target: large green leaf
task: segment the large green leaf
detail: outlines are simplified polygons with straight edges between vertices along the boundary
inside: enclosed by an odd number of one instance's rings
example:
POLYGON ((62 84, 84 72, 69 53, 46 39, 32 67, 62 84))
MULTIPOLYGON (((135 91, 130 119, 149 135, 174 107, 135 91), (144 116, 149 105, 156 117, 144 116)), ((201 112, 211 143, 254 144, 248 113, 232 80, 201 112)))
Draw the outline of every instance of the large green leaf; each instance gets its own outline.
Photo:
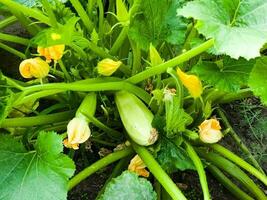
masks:
MULTIPOLYGON (((42 4, 41 5, 41 0, 14 0, 17 2, 31 8, 32 7, 41 6, 42 4)), ((63 3, 67 2, 67 0, 56 0, 61 2, 63 3)), ((53 3, 55 0, 48 0, 48 1, 53 3)))
POLYGON ((75 168, 73 161, 65 155, 61 153, 63 149, 62 141, 62 137, 53 132, 41 132, 38 137, 34 151, 27 151, 22 144, 18 142, 10 136, 0 135, 0 199, 7 200, 65 200, 67 197, 67 183, 69 178, 73 175, 75 168))
POLYGON ((247 59, 254 58, 260 55, 260 49, 267 41, 267 1, 265 0, 198 0, 187 3, 182 9, 178 9, 178 14, 187 17, 192 17, 198 20, 197 30, 208 38, 215 38, 215 49, 218 54, 226 54, 234 58, 243 57, 247 59))
POLYGON ((171 100, 165 101, 166 115, 166 127, 167 137, 172 137, 176 135, 174 134, 177 134, 182 131, 185 131, 187 125, 191 124, 193 121, 192 117, 183 110, 185 109, 179 108, 178 97, 174 96, 171 100))
POLYGON ((209 84, 223 91, 231 92, 235 92, 239 90, 241 86, 246 86, 248 82, 249 76, 255 62, 255 60, 245 61, 247 60, 243 59, 235 60, 228 57, 229 58, 225 57, 222 61, 217 63, 211 62, 200 62, 192 68, 192 72, 194 72, 203 80, 209 84))
POLYGON ((188 155, 186 151, 181 147, 176 145, 170 141, 170 140, 163 137, 160 142, 160 149, 157 153, 157 159, 163 169, 170 173, 180 170, 195 169, 194 165, 188 155))
POLYGON ((183 44, 185 37, 186 28, 186 24, 181 17, 176 17, 176 9, 180 7, 186 0, 178 1, 180 0, 145 0, 140 5, 139 10, 133 20, 131 20, 130 28, 129 33, 130 38, 134 40, 141 48, 147 50, 151 42, 155 47, 161 42, 165 41, 174 44, 183 44))
POLYGON ((111 180, 107 186, 104 193, 100 198, 100 200, 118 200, 118 199, 122 200, 126 199, 133 200, 155 200, 157 199, 156 194, 153 190, 152 186, 150 182, 143 178, 139 178, 135 173, 127 171, 124 171, 120 176, 116 178, 111 180))
POLYGON ((256 63, 250 75, 249 81, 249 85, 255 95, 260 97, 263 104, 265 104, 267 107, 267 57, 262 57, 256 61, 256 63))

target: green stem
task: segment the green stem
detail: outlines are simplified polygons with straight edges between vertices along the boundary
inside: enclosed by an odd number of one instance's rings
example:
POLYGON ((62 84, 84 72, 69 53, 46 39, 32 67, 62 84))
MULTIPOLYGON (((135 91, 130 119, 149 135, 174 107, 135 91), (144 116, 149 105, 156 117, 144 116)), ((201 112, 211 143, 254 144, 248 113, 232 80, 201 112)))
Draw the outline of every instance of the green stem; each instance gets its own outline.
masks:
POLYGON ((198 55, 213 46, 214 42, 214 40, 212 39, 210 39, 197 47, 186 52, 166 62, 152 68, 150 68, 144 71, 133 76, 126 80, 128 81, 135 84, 140 82, 152 76, 163 73, 164 72, 170 67, 172 68, 198 55))
POLYGON ((82 91, 86 92, 93 91, 107 91, 126 90, 136 95, 140 98, 146 103, 149 104, 151 97, 149 94, 142 89, 134 85, 127 82, 121 81, 119 82, 115 82, 97 83, 87 84, 67 83, 55 83, 39 85, 27 87, 25 89, 25 93, 28 94, 41 90, 50 90, 55 89, 69 91, 82 91))
POLYGON ((133 152, 132 148, 128 147, 130 148, 126 148, 120 151, 116 151, 116 152, 110 154, 94 163, 80 172, 71 179, 68 184, 68 190, 70 190, 77 185, 82 181, 87 178, 94 173, 99 170, 118 160, 133 154, 133 152))
POLYGON ((119 132, 115 130, 110 128, 96 118, 92 116, 85 113, 83 113, 89 120, 90 121, 97 127, 107 133, 116 138, 121 138, 122 134, 119 132))
POLYGON ((179 99, 179 104, 178 104, 181 109, 183 107, 183 103, 184 95, 183 86, 176 72, 176 71, 171 68, 168 68, 167 71, 167 73, 169 73, 175 81, 176 85, 176 93, 179 99))
POLYGON ((84 26, 85 26, 89 33, 91 33, 94 27, 94 26, 92 22, 84 9, 82 5, 79 1, 80 0, 70 0, 71 3, 73 7, 74 7, 82 21, 83 21, 84 26))
POLYGON ((63 62, 61 61, 63 60, 59 60, 58 62, 60 67, 66 78, 70 83, 72 79, 65 66, 63 62))
POLYGON ((249 89, 243 89, 241 90, 236 93, 230 93, 225 95, 221 98, 220 98, 214 103, 222 104, 229 103, 234 101, 243 99, 253 96, 253 92, 249 89))
POLYGON ((226 116, 222 110, 223 109, 217 108, 216 110, 219 115, 219 116, 222 120, 224 124, 226 129, 230 129, 229 133, 230 135, 239 147, 247 156, 250 161, 261 173, 265 175, 264 170, 262 169, 257 161, 251 153, 248 148, 242 141, 238 135, 234 130, 232 126, 230 124, 226 116))
POLYGON ((15 101, 13 105, 15 106, 23 104, 33 100, 35 100, 45 97, 59 93, 64 92, 64 90, 44 90, 46 91, 42 91, 36 92, 32 94, 26 96, 20 99, 20 98, 15 101))
POLYGON ((17 36, 10 35, 8 34, 0 33, 0 40, 11 42, 12 42, 23 45, 28 46, 28 44, 31 42, 29 41, 31 40, 27 39, 17 36))
POLYGON ((115 55, 118 51, 124 42, 128 35, 129 26, 128 28, 128 26, 124 26, 121 31, 115 42, 114 42, 112 47, 109 52, 110 55, 115 55))
POLYGON ((94 137, 90 137, 90 140, 93 142, 108 146, 115 148, 117 145, 118 144, 107 142, 108 141, 104 141, 94 137))
POLYGON ((50 22, 53 28, 57 28, 58 27, 56 17, 52 9, 51 10, 50 2, 49 4, 48 0, 41 0, 42 4, 44 7, 49 17, 50 22))
POLYGON ((255 168, 245 161, 238 156, 233 153, 227 149, 222 146, 218 144, 214 144, 209 146, 213 147, 211 148, 213 149, 217 152, 233 162, 237 165, 238 165, 256 177, 260 180, 267 186, 267 177, 263 174, 260 172, 255 168))
POLYGON ((226 188, 227 188, 230 193, 231 193, 237 198, 241 200, 253 200, 253 198, 240 189, 239 188, 239 187, 235 185, 232 181, 223 174, 223 172, 213 165, 209 164, 210 165, 207 165, 208 170, 212 173, 215 178, 226 188))
POLYGON ((257 199, 262 200, 266 200, 267 198, 263 192, 250 178, 247 174, 243 172, 240 168, 230 161, 216 153, 211 152, 207 152, 207 150, 199 149, 197 149, 197 152, 204 158, 209 162, 210 162, 219 168, 220 168, 225 171, 238 180, 239 180, 242 185, 247 188, 247 190, 251 192, 257 199))
POLYGON ((25 6, 21 4, 11 0, 0 0, 0 4, 1 3, 5 5, 10 8, 11 11, 19 11, 25 15, 32 17, 48 25, 51 25, 50 22, 49 18, 45 16, 42 12, 37 10, 38 9, 32 9, 25 6))
POLYGON ((73 117, 75 113, 74 111, 68 111, 64 112, 54 114, 44 115, 43 115, 31 117, 13 118, 4 119, 0 126, 1 128, 16 127, 29 127, 42 125, 55 123, 68 120, 69 119, 73 117))
POLYGON ((97 4, 99 9, 99 19, 98 17, 99 21, 99 27, 98 31, 100 38, 102 38, 104 33, 104 27, 103 29, 104 25, 104 12, 103 1, 101 0, 97 0, 97 4))
POLYGON ((193 162, 195 166, 198 173, 202 189, 203 193, 204 200, 210 200, 210 195, 207 180, 204 168, 202 162, 198 156, 194 149, 189 143, 185 142, 186 148, 186 150, 189 156, 193 162))
POLYGON ((141 52, 140 48, 138 48, 137 44, 133 41, 131 40, 130 42, 133 54, 133 58, 132 71, 132 75, 134 75, 141 71, 141 52))
POLYGON ((180 190, 168 175, 161 167, 158 163, 145 147, 140 146, 133 142, 131 142, 132 145, 134 149, 144 162, 150 171, 165 189, 174 200, 186 200, 186 198, 180 190))
POLYGON ((104 185, 101 189, 96 198, 97 199, 101 198, 100 197, 104 192, 108 183, 114 178, 115 178, 120 175, 127 165, 127 164, 129 161, 129 157, 124 157, 126 158, 121 159, 116 165, 108 179, 106 181, 104 185))
POLYGON ((0 48, 1 48, 19 57, 23 59, 27 59, 26 58, 25 54, 24 54, 17 50, 4 44, 0 42, 0 48))
POLYGON ((11 17, 8 17, 0 21, 0 29, 2 29, 16 22, 17 20, 18 19, 14 16, 9 16, 11 17))

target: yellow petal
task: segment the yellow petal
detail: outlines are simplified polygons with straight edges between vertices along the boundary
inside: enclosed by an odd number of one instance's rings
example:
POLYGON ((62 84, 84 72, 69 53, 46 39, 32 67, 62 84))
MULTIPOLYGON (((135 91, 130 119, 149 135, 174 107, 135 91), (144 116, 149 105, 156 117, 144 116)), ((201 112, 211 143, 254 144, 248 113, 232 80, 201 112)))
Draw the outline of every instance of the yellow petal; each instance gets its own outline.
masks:
POLYGON ((142 160, 137 154, 130 162, 129 167, 128 165, 128 170, 132 172, 134 172, 141 176, 146 177, 150 176, 149 175, 149 173, 146 169, 145 170, 146 166, 142 160))
POLYGON ((43 47, 39 47, 38 46, 37 51, 40 55, 45 57, 47 62, 50 62, 52 60, 57 61, 61 59, 63 55, 65 49, 65 45, 61 44, 63 45, 56 45, 44 48, 43 47))
POLYGON ((200 97, 203 91, 202 84, 200 80, 197 76, 193 75, 189 75, 180 70, 180 68, 177 68, 177 73, 182 83, 187 89, 192 97, 196 98, 200 97))
POLYGON ((75 143, 77 144, 73 144, 69 143, 68 139, 65 139, 63 142, 64 146, 67 148, 73 148, 75 150, 79 149, 79 144, 75 143))
POLYGON ((49 72, 49 65, 44 61, 41 58, 37 57, 38 58, 33 58, 22 61, 19 67, 20 74, 25 78, 33 78, 31 77, 38 78, 43 78, 47 76, 49 72))
POLYGON ((104 76, 110 76, 121 66, 122 62, 120 61, 115 61, 111 59, 104 59, 100 61, 97 65, 97 67, 98 73, 104 76))
POLYGON ((218 120, 216 119, 211 119, 203 121, 199 127, 199 135, 201 140, 205 143, 215 143, 219 141, 223 136, 221 131, 221 127, 218 120))

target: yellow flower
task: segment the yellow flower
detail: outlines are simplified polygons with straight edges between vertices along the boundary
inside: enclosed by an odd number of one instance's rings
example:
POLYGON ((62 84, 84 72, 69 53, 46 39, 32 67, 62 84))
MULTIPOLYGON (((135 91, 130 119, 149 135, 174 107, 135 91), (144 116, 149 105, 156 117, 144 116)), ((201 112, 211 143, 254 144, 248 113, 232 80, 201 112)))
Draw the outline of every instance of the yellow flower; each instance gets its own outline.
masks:
POLYGON ((211 119, 203 121, 199 127, 199 135, 201 140, 205 143, 215 143, 219 141, 223 136, 221 131, 221 127, 218 120, 216 119, 211 119))
POLYGON ((63 45, 56 45, 48 47, 45 48, 41 47, 38 46, 37 51, 40 55, 45 57, 47 62, 51 62, 51 60, 54 60, 56 62, 62 58, 65 48, 65 45, 61 44, 63 45))
POLYGON ((201 81, 200 80, 197 76, 193 75, 189 75, 180 70, 180 68, 177 68, 177 73, 183 85, 186 87, 190 94, 193 98, 197 98, 201 96, 203 90, 201 81))
POLYGON ((107 59, 109 58, 105 59, 104 59, 100 61, 97 65, 98 73, 104 76, 109 76, 111 75, 121 66, 122 62, 120 61, 115 61, 111 59, 107 59))
POLYGON ((25 78, 43 78, 47 76, 49 72, 49 68, 50 69, 48 64, 40 58, 38 57, 35 58, 27 59, 21 62, 20 66, 19 67, 20 74, 25 78))
POLYGON ((84 143, 90 137, 91 133, 90 129, 86 120, 85 117, 81 116, 80 117, 76 117, 74 118, 68 123, 67 128, 67 132, 68 138, 63 141, 63 144, 68 148, 79 149, 79 144, 84 143))
POLYGON ((128 165, 128 170, 136 173, 141 176, 146 177, 150 176, 149 175, 149 173, 146 169, 145 170, 146 166, 142 160, 137 154, 130 162, 129 167, 128 165))

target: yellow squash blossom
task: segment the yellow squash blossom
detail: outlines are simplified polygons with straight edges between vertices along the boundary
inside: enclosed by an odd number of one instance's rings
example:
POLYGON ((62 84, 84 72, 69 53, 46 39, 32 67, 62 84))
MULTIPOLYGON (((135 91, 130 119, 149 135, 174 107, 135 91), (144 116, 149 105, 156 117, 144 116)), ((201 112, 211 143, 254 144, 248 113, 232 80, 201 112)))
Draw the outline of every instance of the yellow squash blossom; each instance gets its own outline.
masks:
POLYGON ((146 177, 150 176, 149 175, 149 173, 146 169, 145 170, 146 166, 142 160, 137 154, 130 162, 129 167, 128 165, 128 170, 136 173, 141 176, 146 177))
POLYGON ((205 143, 215 143, 219 141, 223 136, 222 132, 221 131, 221 127, 219 121, 216 119, 211 119, 203 121, 199 127, 199 135, 201 140, 205 143))
POLYGON ((41 47, 38 46, 37 51, 40 55, 45 57, 47 62, 51 62, 51 60, 54 60, 56 62, 62 58, 65 48, 65 45, 61 44, 62 45, 56 45, 48 47, 45 48, 41 47))
POLYGON ((121 66, 122 62, 120 61, 115 61, 111 59, 107 59, 109 58, 105 59, 104 59, 100 61, 97 65, 97 67, 98 73, 104 76, 110 76, 121 66))
POLYGON ((80 116, 82 117, 76 117, 74 118, 68 123, 67 128, 67 132, 68 138, 63 141, 63 144, 68 148, 79 149, 79 144, 83 143, 87 140, 88 140, 91 134, 91 132, 85 117, 80 116))
POLYGON ((177 73, 182 83, 187 89, 192 97, 195 98, 196 98, 200 97, 203 91, 202 84, 200 80, 197 76, 193 75, 189 75, 180 70, 180 68, 177 68, 177 73))
POLYGON ((25 78, 43 78, 47 76, 49 72, 49 68, 50 69, 48 64, 40 58, 38 57, 35 58, 27 59, 21 62, 20 66, 19 67, 20 74, 25 78))

